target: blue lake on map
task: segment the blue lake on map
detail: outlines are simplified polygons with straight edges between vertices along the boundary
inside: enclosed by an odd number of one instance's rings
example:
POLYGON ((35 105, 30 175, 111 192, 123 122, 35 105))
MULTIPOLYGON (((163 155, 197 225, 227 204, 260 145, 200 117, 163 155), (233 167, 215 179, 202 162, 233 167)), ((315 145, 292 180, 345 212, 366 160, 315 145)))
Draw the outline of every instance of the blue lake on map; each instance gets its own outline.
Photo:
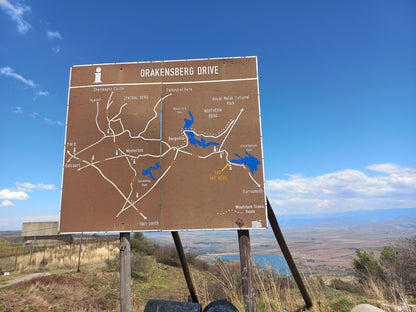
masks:
POLYGON ((185 124, 183 128, 189 139, 189 143, 194 145, 197 146, 199 145, 205 149, 205 147, 213 145, 214 146, 219 145, 219 143, 215 142, 208 142, 202 137, 201 136, 201 140, 199 140, 195 138, 195 134, 191 131, 190 132, 190 128, 194 122, 194 118, 190 110, 189 113, 189 117, 190 115, 191 119, 184 118, 185 124))
POLYGON ((246 151, 245 154, 247 155, 243 158, 236 153, 234 155, 238 157, 240 159, 233 159, 229 161, 232 163, 234 163, 243 164, 249 168, 252 174, 256 171, 258 170, 258 165, 260 165, 260 161, 256 158, 250 154, 246 151))
MULTIPOLYGON (((279 273, 283 275, 291 275, 290 270, 283 256, 272 254, 252 254, 252 260, 263 268, 271 268, 274 272, 279 273)), ((223 256, 216 259, 222 260, 238 260, 240 259, 239 255, 232 255, 230 256, 223 256)), ((213 259, 208 261, 214 261, 213 259)))
POLYGON ((156 180, 153 175, 151 171, 152 170, 158 170, 160 166, 159 167, 159 162, 158 162, 154 165, 156 166, 150 166, 149 168, 145 169, 142 170, 142 174, 143 176, 150 175, 150 177, 154 180, 156 180))

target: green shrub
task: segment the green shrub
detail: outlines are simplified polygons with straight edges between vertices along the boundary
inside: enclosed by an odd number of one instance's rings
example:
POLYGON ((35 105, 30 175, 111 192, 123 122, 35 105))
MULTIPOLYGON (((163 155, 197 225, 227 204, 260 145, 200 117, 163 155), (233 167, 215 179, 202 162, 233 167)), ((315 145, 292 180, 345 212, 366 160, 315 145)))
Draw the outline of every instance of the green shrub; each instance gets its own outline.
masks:
POLYGON ((139 253, 135 252, 136 253, 132 253, 131 260, 131 276, 134 278, 141 279, 145 279, 145 275, 141 274, 143 273, 149 270, 149 269, 152 265, 152 260, 148 257, 150 256, 144 256, 139 253))
POLYGON ((358 274, 360 284, 361 283, 365 283, 371 280, 376 281, 384 281, 386 276, 385 272, 378 261, 374 256, 373 251, 371 251, 368 253, 359 249, 356 249, 357 258, 353 258, 352 262, 354 267, 355 272, 358 274))
POLYGON ((180 267, 180 261, 175 247, 171 246, 165 246, 161 247, 155 251, 154 255, 156 262, 176 267, 180 267))
POLYGON ((259 312, 268 311, 278 311, 278 307, 276 303, 274 302, 266 301, 262 300, 258 300, 260 301, 257 301, 257 309, 259 312))
POLYGON ((394 243, 393 246, 385 246, 382 251, 380 257, 380 262, 385 269, 390 280, 400 280, 404 287, 406 293, 415 296, 416 294, 416 236, 412 236, 414 237, 399 240, 394 243))
POLYGON ((341 290, 353 293, 358 293, 359 291, 359 289, 350 283, 347 282, 337 278, 332 280, 329 286, 337 290, 341 290))
POLYGON ((120 258, 121 257, 117 256, 112 259, 107 259, 106 262, 107 266, 110 272, 111 271, 120 271, 120 258))
POLYGON ((149 239, 139 232, 136 232, 131 239, 131 247, 132 251, 138 252, 143 254, 146 255, 153 255, 154 253, 160 246, 159 244, 149 239))
POLYGON ((39 264, 40 267, 45 267, 48 263, 48 262, 44 257, 39 264))
MULTIPOLYGON (((416 236, 409 238, 401 239, 393 243, 392 246, 385 246, 381 252, 379 259, 376 259, 372 251, 368 253, 358 249, 356 250, 357 258, 353 258, 352 262, 355 271, 358 275, 360 283, 365 284, 370 281, 385 287, 387 289, 391 289, 391 285, 399 283, 400 288, 408 295, 416 296, 416 236)), ((392 292, 393 296, 397 297, 400 295, 396 292, 392 292)))
POLYGON ((340 297, 330 302, 328 305, 334 312, 348 312, 356 305, 352 301, 345 297, 340 297))
MULTIPOLYGON (((132 252, 131 257, 131 276, 134 278, 138 278, 143 279, 144 277, 143 273, 147 271, 151 266, 152 265, 152 261, 151 257, 147 256, 145 256, 137 252, 132 252)), ((107 260, 106 262, 109 270, 119 272, 120 270, 120 257, 118 256, 113 259, 107 260)))
POLYGON ((188 264, 192 265, 199 270, 203 271, 207 271, 209 268, 209 266, 207 262, 198 258, 196 254, 191 252, 189 252, 185 254, 186 259, 188 263, 188 264))
MULTIPOLYGON (((173 246, 164 246, 157 249, 153 255, 155 258, 156 262, 176 267, 180 267, 181 265, 179 257, 176 248, 173 246)), ((197 258, 197 254, 188 252, 189 253, 185 253, 185 257, 188 265, 192 265, 196 268, 200 270, 208 270, 209 266, 207 262, 203 260, 197 258)))

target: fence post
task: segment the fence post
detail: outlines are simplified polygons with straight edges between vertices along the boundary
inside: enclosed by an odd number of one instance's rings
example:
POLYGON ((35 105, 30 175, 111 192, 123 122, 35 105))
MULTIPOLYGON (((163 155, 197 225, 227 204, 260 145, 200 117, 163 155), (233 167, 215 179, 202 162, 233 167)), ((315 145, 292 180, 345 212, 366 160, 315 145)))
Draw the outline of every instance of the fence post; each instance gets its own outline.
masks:
POLYGON ((31 243, 30 254, 29 262, 28 266, 32 265, 31 264, 33 249, 33 239, 31 243))
POLYGON ((78 264, 77 271, 79 274, 80 270, 80 260, 81 256, 82 246, 83 232, 81 234, 80 244, 79 251, 79 255, 78 264))

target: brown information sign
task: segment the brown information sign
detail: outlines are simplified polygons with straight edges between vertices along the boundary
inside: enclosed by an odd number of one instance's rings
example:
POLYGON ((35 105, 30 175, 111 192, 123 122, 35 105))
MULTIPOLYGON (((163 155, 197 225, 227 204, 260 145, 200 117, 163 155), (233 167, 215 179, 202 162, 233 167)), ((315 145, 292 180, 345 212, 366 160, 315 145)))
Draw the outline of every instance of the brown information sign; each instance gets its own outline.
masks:
POLYGON ((106 232, 214 229, 265 228, 267 224, 257 71, 257 57, 238 58, 210 59, 76 66, 71 67, 62 190, 60 232, 106 232))

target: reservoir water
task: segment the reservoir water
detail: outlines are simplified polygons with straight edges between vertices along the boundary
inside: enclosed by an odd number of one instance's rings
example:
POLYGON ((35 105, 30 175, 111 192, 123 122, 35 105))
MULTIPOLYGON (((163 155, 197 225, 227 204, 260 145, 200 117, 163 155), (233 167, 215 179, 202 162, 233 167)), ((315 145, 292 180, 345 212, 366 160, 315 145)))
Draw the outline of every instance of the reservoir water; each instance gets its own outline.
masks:
MULTIPOLYGON (((290 269, 289 268, 283 256, 272 254, 255 254, 253 255, 252 256, 252 260, 263 268, 269 268, 273 269, 274 272, 284 275, 291 275, 290 269)), ((238 260, 240 259, 239 255, 233 255, 229 256, 223 256, 216 259, 225 260, 238 260)))

